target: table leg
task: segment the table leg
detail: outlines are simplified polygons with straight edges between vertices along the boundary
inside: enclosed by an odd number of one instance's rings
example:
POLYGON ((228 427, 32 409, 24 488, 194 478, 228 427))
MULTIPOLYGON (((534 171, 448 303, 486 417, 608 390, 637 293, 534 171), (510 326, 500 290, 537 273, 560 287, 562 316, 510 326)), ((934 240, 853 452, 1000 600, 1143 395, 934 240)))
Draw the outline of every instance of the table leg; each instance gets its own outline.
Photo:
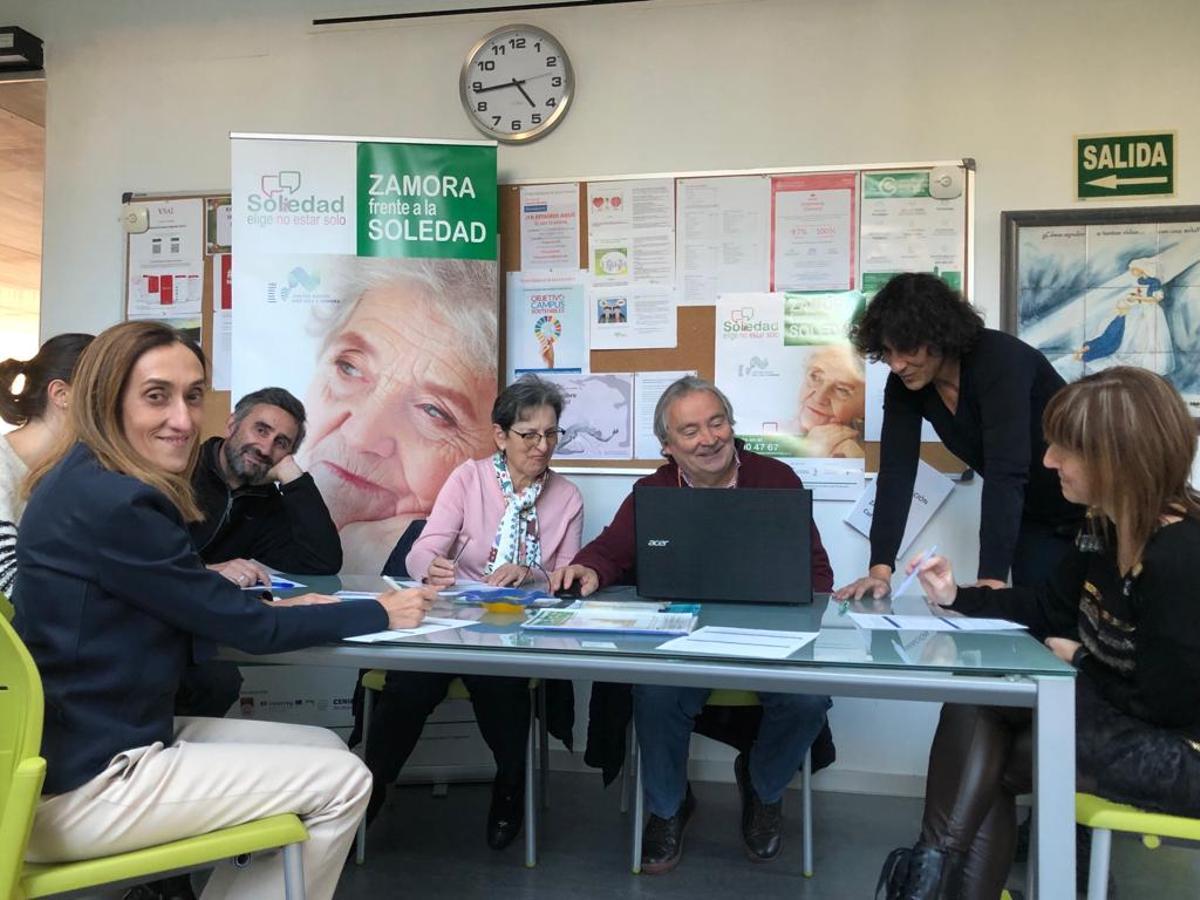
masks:
POLYGON ((1037 704, 1034 711, 1034 836, 1037 844, 1035 885, 1038 897, 1049 898, 1074 897, 1076 883, 1074 809, 1075 785, 1075 687, 1073 677, 1037 676, 1037 704))

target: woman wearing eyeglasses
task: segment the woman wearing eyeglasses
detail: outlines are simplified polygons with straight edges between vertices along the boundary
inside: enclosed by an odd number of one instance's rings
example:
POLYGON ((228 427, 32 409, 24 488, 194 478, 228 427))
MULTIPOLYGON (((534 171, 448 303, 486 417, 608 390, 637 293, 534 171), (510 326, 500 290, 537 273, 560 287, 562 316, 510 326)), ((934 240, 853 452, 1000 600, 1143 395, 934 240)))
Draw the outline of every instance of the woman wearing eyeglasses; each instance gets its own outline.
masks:
MULTIPOLYGON (((406 558, 407 572, 435 586, 449 586, 459 581, 481 581, 500 586, 516 586, 547 578, 545 573, 568 564, 581 547, 583 508, 581 492, 569 481, 548 468, 562 431, 558 424, 565 400, 556 385, 527 375, 505 389, 493 403, 492 424, 496 452, 489 458, 467 461, 452 472, 439 493, 426 526, 406 558)), ((530 715, 527 679, 491 676, 461 676, 469 691, 481 733, 493 752, 497 768, 487 826, 487 842, 495 849, 504 849, 516 838, 522 826, 526 731, 530 715)), ((370 823, 384 802, 387 785, 393 782, 419 739, 427 717, 445 696, 453 674, 390 671, 373 713, 365 757, 375 781, 367 818, 370 823)))

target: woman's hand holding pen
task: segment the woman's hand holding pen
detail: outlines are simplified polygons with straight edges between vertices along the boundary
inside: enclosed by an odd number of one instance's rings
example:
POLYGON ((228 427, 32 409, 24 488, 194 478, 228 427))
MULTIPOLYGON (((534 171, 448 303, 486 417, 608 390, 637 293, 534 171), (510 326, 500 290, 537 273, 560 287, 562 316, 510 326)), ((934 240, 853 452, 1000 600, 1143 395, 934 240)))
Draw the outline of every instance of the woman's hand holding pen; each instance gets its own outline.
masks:
POLYGON ((956 598, 957 588, 949 560, 944 557, 934 555, 927 558, 923 554, 910 561, 906 567, 907 574, 916 571, 918 579, 930 603, 944 607, 952 606, 956 598))
POLYGON ((413 628, 420 624, 429 608, 431 608, 437 597, 437 587, 430 585, 390 591, 378 595, 378 601, 388 613, 389 628, 394 629, 413 628))
POLYGON ((424 579, 425 584, 438 587, 449 587, 455 585, 456 575, 456 567, 455 562, 447 558, 438 556, 431 561, 424 579))

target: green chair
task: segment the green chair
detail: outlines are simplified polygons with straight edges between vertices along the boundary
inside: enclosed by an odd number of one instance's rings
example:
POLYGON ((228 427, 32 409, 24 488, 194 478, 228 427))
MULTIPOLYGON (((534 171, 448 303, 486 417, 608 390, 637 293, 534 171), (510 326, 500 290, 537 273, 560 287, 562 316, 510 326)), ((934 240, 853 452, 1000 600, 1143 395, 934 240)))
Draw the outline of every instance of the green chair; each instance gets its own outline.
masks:
MULTIPOLYGON (((545 688, 539 679, 530 679, 529 684, 531 711, 527 742, 525 769, 525 865, 531 868, 537 865, 536 847, 538 795, 540 787, 541 808, 547 808, 548 760, 549 755, 545 688), (535 755, 540 759, 540 785, 534 779, 535 755), (535 744, 535 730, 538 739, 535 744)), ((373 668, 364 674, 361 680, 363 688, 363 717, 361 745, 365 753, 369 732, 375 692, 383 692, 387 671, 373 668)), ((449 686, 445 700, 470 700, 470 694, 461 678, 455 678, 449 686)), ((366 826, 364 819, 359 825, 356 843, 356 864, 362 864, 365 860, 366 826)))
MULTIPOLYGON (((621 811, 625 813, 627 806, 626 792, 632 780, 634 796, 633 800, 631 869, 634 874, 641 874, 642 837, 644 810, 641 761, 637 743, 635 727, 631 718, 628 740, 628 752, 625 768, 626 778, 622 793, 621 811)), ((811 756, 811 750, 805 754, 802 771, 802 799, 803 873, 807 878, 813 875, 811 756)), ((706 706, 735 707, 760 705, 757 692, 725 689, 717 689, 710 692, 706 706)))
POLYGON ((1151 850, 1160 846, 1162 836, 1191 841, 1200 841, 1200 819, 1183 817, 1149 812, 1084 793, 1076 793, 1076 821, 1081 825, 1092 828, 1093 834, 1089 871, 1088 900, 1106 900, 1113 831, 1141 834, 1143 844, 1151 850))
POLYGON ((24 864, 23 860, 45 774, 46 761, 38 756, 41 740, 43 705, 41 681, 31 656, 6 618, 0 615, 0 808, 0 897, 23 900, 80 891, 99 886, 120 886, 209 866, 217 862, 265 850, 283 849, 286 900, 303 900, 305 893, 300 847, 309 835, 296 815, 279 815, 144 849, 94 859, 56 864, 24 864))

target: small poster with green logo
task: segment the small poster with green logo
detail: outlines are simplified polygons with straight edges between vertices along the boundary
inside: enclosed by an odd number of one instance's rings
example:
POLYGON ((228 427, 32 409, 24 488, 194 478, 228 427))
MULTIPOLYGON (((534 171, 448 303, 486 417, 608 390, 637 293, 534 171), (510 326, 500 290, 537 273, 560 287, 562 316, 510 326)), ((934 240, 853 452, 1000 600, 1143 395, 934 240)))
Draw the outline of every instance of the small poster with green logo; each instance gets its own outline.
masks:
POLYGON ((811 294, 751 293, 720 295, 716 309, 716 383, 727 393, 733 406, 739 435, 751 451, 782 458, 808 457, 858 459, 864 456, 862 439, 865 397, 864 363, 847 341, 845 330, 864 300, 858 291, 811 294))

